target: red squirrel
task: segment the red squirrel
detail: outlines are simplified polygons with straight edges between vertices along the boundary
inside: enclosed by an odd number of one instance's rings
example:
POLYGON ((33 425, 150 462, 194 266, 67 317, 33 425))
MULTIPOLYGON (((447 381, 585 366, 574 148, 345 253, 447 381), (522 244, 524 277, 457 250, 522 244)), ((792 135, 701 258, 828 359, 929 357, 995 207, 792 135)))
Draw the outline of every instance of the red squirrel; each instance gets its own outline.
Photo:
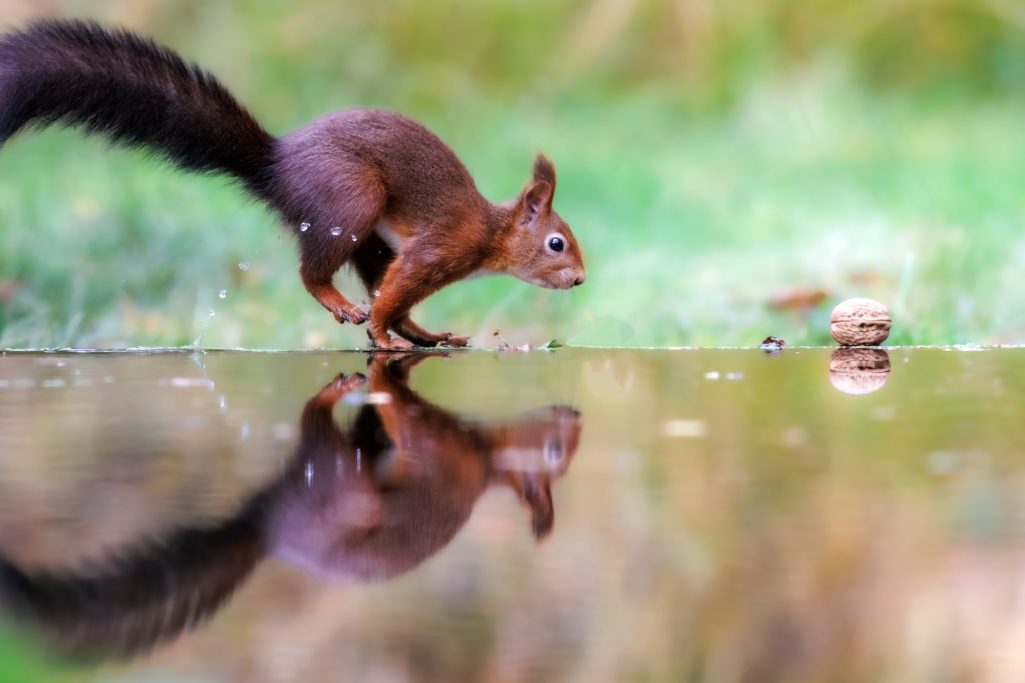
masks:
POLYGON ((0 146, 23 127, 61 124, 80 127, 118 143, 144 147, 187 171, 229 174, 272 209, 295 232, 301 257, 300 275, 308 292, 340 322, 365 323, 369 316, 333 286, 333 276, 345 263, 351 263, 372 297, 367 331, 373 346, 398 351, 416 346, 465 346, 469 338, 426 331, 409 318, 410 309, 438 289, 474 274, 506 273, 541 287, 564 289, 584 283, 585 272, 581 250, 568 225, 552 207, 557 178, 553 163, 541 153, 535 159, 532 177, 516 200, 498 205, 485 199, 454 152, 427 128, 397 113, 373 109, 352 109, 329 114, 286 136, 272 137, 212 75, 167 48, 131 33, 80 21, 44 21, 0 37, 0 146))

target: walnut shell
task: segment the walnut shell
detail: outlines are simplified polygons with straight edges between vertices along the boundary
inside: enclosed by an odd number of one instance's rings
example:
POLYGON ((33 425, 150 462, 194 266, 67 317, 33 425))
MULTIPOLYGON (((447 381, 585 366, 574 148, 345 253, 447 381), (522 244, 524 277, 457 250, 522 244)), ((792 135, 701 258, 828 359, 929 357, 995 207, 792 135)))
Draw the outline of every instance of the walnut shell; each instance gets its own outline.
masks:
POLYGON ((866 298, 853 298, 842 302, 833 309, 830 318, 830 332, 835 340, 844 346, 872 346, 881 344, 887 338, 893 323, 887 309, 882 303, 866 298))

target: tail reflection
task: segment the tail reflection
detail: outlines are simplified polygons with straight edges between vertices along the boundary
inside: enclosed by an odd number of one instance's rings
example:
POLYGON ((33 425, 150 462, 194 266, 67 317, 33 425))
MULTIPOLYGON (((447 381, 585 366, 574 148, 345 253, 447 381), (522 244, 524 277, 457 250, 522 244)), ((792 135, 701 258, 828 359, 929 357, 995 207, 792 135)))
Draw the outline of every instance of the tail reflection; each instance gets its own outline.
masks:
POLYGON ((490 485, 510 486, 529 510, 534 537, 540 539, 551 533, 554 517, 550 487, 552 480, 564 474, 578 445, 582 421, 579 412, 559 405, 528 413, 513 422, 494 424, 473 423, 424 400, 407 386, 410 369, 431 355, 423 353, 409 356, 379 355, 371 359, 367 375, 339 376, 308 401, 301 416, 301 441, 290 466, 279 479, 250 499, 233 518, 216 525, 176 530, 157 540, 142 542, 79 570, 59 574, 23 570, 0 555, 0 606, 14 617, 36 623, 47 639, 73 656, 126 657, 168 641, 213 614, 266 555, 277 555, 315 574, 346 577, 359 581, 383 580, 410 571, 447 544, 466 522, 478 498, 490 485), (370 397, 349 429, 340 429, 331 416, 335 403, 369 383, 370 397))

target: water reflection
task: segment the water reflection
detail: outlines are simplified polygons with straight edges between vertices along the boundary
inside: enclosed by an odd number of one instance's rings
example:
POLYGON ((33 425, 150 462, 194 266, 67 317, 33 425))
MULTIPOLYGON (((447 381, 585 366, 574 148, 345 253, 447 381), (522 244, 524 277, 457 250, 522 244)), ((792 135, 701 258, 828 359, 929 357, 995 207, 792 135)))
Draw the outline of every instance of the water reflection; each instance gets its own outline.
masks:
POLYGON ((87 564, 58 572, 20 567, 0 551, 0 605, 14 618, 34 624, 58 649, 75 656, 124 657, 169 640, 213 614, 263 559, 273 554, 314 574, 363 582, 385 580, 415 568, 451 541, 468 519, 478 498, 490 485, 512 488, 529 513, 533 535, 540 540, 550 533, 555 523, 550 484, 566 472, 579 443, 582 420, 580 413, 566 406, 552 406, 524 414, 514 421, 488 424, 471 421, 427 401, 409 387, 410 369, 434 355, 424 353, 404 356, 379 355, 370 359, 367 374, 339 375, 305 404, 300 420, 300 444, 282 476, 246 501, 234 516, 211 525, 182 528, 116 549, 87 564), (352 400, 363 404, 352 424, 342 429, 331 415, 337 402, 352 400))
POLYGON ((847 394, 858 395, 868 394, 879 390, 886 384, 891 368, 890 358, 886 349, 874 348, 845 347, 835 350, 830 359, 829 366, 830 381, 835 388, 847 394))

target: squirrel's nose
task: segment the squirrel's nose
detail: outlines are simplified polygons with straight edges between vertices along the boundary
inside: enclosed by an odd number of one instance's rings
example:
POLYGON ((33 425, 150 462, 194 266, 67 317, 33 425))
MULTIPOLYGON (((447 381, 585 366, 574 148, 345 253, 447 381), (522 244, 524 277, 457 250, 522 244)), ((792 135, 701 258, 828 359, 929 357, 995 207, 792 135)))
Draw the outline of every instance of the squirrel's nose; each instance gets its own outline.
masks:
POLYGON ((583 284, 585 282, 586 276, 585 274, 581 272, 576 278, 574 282, 574 286, 578 286, 583 284))

